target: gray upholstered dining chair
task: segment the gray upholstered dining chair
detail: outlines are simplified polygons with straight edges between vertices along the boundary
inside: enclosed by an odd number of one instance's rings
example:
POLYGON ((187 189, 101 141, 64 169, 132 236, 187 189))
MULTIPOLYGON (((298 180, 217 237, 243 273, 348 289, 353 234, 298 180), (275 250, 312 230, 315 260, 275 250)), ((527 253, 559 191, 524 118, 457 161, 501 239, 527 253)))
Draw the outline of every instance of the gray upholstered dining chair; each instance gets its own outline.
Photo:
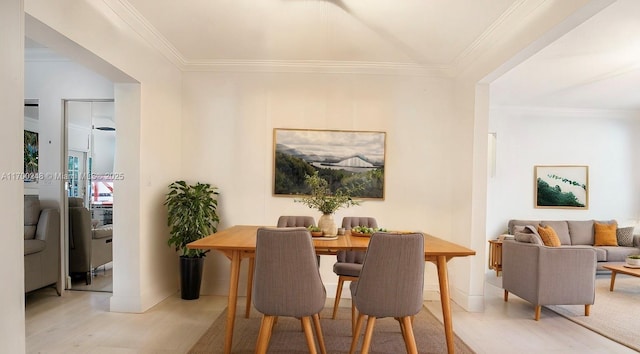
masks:
POLYGON ((398 319, 408 353, 417 353, 416 345, 412 325, 412 317, 420 311, 423 301, 424 273, 424 238, 421 233, 401 234, 383 233, 379 232, 372 235, 358 280, 351 283, 352 303, 352 313, 354 317, 358 312, 350 352, 354 354, 359 338, 359 334, 366 315, 368 317, 361 353, 366 354, 369 350, 376 318, 391 317, 398 319))
POLYGON ((306 337, 308 348, 311 353, 316 353, 316 347, 310 322, 312 318, 315 329, 321 353, 326 353, 319 317, 319 312, 323 309, 326 298, 326 291, 322 282, 318 268, 315 261, 315 251, 310 232, 304 228, 260 228, 257 232, 255 262, 255 281, 253 285, 254 299, 254 306, 263 316, 256 346, 256 353, 266 353, 276 317, 283 316, 300 318, 306 337))
MULTIPOLYGON (((345 281, 353 281, 357 280, 362 266, 362 262, 364 258, 365 251, 337 251, 337 262, 334 264, 333 269, 334 273, 338 276, 338 284, 334 304, 332 318, 335 319, 339 305, 343 286, 345 281)), ((357 226, 364 226, 372 228, 376 228, 378 227, 376 219, 372 217, 344 217, 342 221, 342 228, 349 230, 357 226)))
MULTIPOLYGON (((309 226, 316 226, 314 217, 310 216, 303 216, 283 215, 278 218, 277 225, 278 229, 279 228, 302 227, 306 228, 309 226)), ((246 298, 245 317, 249 319, 252 300, 252 289, 253 275, 255 266, 253 257, 249 261, 247 281, 246 298)), ((317 263, 319 268, 320 260, 320 256, 316 256, 317 263)))
POLYGON ((277 223, 277 227, 281 228, 284 227, 302 227, 315 226, 315 219, 311 216, 280 216, 277 223))

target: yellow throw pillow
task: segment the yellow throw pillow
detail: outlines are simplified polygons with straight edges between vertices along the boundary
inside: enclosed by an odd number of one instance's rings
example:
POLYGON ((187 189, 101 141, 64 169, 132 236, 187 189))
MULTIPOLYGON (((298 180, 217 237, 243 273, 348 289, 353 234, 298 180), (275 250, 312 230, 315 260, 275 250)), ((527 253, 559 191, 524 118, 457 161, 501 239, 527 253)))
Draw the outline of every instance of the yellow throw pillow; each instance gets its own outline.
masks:
MULTIPOLYGON (((554 247, 560 247, 561 243, 557 234, 551 226, 547 225, 545 226, 538 226, 537 230, 545 246, 554 247)), ((615 237, 615 232, 614 235, 615 237)))
POLYGON ((594 223, 595 233, 595 241, 594 246, 618 246, 616 234, 617 227, 617 223, 609 224, 604 224, 596 222, 594 223))

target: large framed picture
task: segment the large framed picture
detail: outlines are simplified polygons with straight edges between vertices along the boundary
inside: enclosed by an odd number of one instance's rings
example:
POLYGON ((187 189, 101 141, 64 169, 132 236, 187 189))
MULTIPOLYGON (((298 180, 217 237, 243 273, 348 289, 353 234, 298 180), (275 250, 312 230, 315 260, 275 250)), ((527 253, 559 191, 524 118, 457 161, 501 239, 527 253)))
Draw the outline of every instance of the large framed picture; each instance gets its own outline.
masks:
POLYGON ((588 166, 576 165, 558 165, 554 166, 534 166, 535 182, 535 192, 534 196, 535 202, 535 208, 557 208, 580 209, 588 209, 588 166))
POLYGON ((310 130, 275 128, 273 139, 274 162, 273 194, 282 196, 305 195, 309 192, 305 182, 305 175, 311 175, 317 170, 320 177, 328 181, 332 191, 359 186, 358 192, 352 195, 358 198, 365 198, 384 199, 384 176, 386 133, 374 131, 311 130, 310 130))

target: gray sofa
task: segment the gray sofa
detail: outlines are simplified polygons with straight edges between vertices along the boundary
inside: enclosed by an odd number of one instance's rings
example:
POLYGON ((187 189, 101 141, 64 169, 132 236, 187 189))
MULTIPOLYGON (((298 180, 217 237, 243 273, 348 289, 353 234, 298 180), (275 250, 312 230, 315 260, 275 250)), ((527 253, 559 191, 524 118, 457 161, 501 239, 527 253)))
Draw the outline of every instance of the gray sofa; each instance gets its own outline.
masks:
MULTIPOLYGON (((597 267, 597 271, 607 271, 601 266, 609 262, 624 262, 626 257, 633 254, 640 254, 640 235, 633 235, 632 246, 593 246, 595 242, 594 220, 514 220, 508 221, 508 230, 509 234, 516 235, 516 241, 525 242, 533 241, 537 244, 537 238, 533 238, 522 235, 518 235, 524 226, 524 233, 533 232, 540 225, 549 225, 555 230, 561 242, 562 247, 571 247, 576 246, 587 247, 591 247, 596 251, 597 267)), ((606 224, 616 223, 616 220, 599 221, 597 222, 606 224)))
POLYGON ((56 285, 56 290, 60 295, 60 268, 61 264, 60 259, 60 216, 58 208, 41 208, 40 201, 37 195, 24 195, 24 278, 25 292, 29 292, 41 288, 52 285, 56 285))
POLYGON ((82 199, 73 197, 68 200, 69 226, 69 271, 71 276, 78 274, 85 276, 86 285, 91 284, 91 273, 93 269, 112 261, 112 225, 103 225, 99 226, 91 220, 91 213, 84 205, 82 199))

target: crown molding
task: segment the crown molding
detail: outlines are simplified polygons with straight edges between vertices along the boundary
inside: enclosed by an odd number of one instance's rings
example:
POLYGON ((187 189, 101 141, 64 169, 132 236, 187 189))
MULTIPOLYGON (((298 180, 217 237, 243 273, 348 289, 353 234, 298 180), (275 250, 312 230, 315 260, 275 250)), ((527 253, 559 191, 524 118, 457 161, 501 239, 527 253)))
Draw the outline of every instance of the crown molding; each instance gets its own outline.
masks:
POLYGON ((218 72, 275 72, 298 73, 325 73, 358 74, 399 75, 425 76, 450 78, 456 76, 451 66, 424 66, 407 63, 379 62, 338 61, 304 60, 287 61, 283 60, 208 60, 206 61, 189 61, 181 70, 189 72, 203 71, 218 72))
POLYGON ((514 30, 510 28, 509 23, 514 20, 514 15, 518 18, 526 17, 545 0, 519 0, 515 2, 495 21, 452 61, 452 66, 458 71, 475 61, 479 57, 494 44, 496 39, 504 35, 504 31, 509 32, 514 30))
POLYGON ((182 71, 190 72, 199 71, 222 72, 279 72, 302 73, 337 73, 428 76, 449 78, 455 76, 454 68, 448 65, 440 66, 425 66, 416 64, 388 62, 325 61, 251 60, 191 60, 186 58, 150 23, 126 0, 103 0, 111 10, 115 13, 148 43, 182 71))
POLYGON ((565 115, 578 116, 584 118, 601 118, 634 119, 634 120, 640 118, 640 110, 620 109, 606 109, 588 108, 540 106, 507 106, 502 105, 498 106, 490 106, 489 110, 493 112, 497 112, 513 114, 525 114, 546 116, 551 115, 565 115))
POLYGON ((183 70, 186 64, 186 60, 174 46, 126 0, 103 0, 107 6, 135 31, 143 39, 181 70, 183 70))

